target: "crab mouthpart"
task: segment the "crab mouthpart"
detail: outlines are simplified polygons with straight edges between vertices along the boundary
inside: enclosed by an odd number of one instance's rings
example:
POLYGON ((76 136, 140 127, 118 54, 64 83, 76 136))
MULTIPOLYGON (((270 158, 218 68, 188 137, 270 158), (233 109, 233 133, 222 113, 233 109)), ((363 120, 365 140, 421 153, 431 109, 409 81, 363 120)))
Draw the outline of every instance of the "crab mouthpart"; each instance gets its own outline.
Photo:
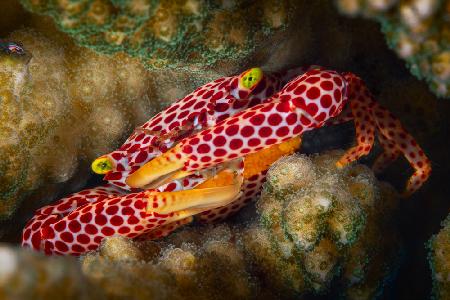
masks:
POLYGON ((161 155, 153 159, 145 164, 133 173, 127 177, 126 182, 127 185, 133 188, 142 188, 146 187, 157 186, 165 182, 170 181, 172 177, 181 178, 178 174, 180 172, 184 173, 181 169, 183 168, 188 160, 187 156, 181 154, 181 146, 178 145, 161 155))

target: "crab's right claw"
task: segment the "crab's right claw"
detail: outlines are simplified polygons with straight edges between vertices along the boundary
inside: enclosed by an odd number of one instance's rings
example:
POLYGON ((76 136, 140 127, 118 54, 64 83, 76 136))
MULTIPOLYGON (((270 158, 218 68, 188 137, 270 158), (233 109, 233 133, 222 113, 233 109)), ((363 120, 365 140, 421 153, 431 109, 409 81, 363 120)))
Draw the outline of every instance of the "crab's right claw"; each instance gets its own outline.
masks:
MULTIPOLYGON (((189 158, 180 151, 180 143, 178 145, 161 155, 153 159, 145 164, 126 178, 126 184, 134 188, 153 188, 176 178, 181 178, 182 169, 189 158)), ((188 173, 183 173, 183 175, 188 175, 188 173)))
MULTIPOLYGON (((201 184, 192 190, 186 190, 165 192, 158 189, 146 192, 146 197, 148 202, 147 211, 150 211, 163 214, 180 211, 191 211, 195 214, 206 210, 223 206, 228 204, 234 200, 239 196, 243 182, 242 168, 237 165, 230 165, 229 169, 224 169, 201 184)), ((129 176, 125 181, 129 186, 137 188, 156 188, 176 179, 182 178, 191 174, 191 172, 183 171, 185 164, 190 158, 182 152, 182 142, 168 151, 148 162, 129 176)))

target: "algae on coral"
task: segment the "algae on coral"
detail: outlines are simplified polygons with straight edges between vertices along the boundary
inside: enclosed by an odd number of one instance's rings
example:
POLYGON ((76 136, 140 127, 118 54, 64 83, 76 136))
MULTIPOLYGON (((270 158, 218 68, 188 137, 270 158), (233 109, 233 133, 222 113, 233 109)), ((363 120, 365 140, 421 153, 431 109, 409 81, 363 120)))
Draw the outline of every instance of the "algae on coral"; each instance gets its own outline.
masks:
POLYGON ((286 27, 290 19, 290 14, 295 6, 295 1, 275 1, 271 0, 257 1, 205 1, 197 0, 167 1, 145 0, 121 1, 98 0, 82 1, 58 2, 42 0, 38 1, 21 0, 22 4, 30 11, 52 17, 60 29, 70 34, 79 44, 105 54, 114 54, 122 51, 134 57, 140 58, 149 69, 172 68, 183 68, 203 70, 214 64, 246 59, 263 40, 286 27))

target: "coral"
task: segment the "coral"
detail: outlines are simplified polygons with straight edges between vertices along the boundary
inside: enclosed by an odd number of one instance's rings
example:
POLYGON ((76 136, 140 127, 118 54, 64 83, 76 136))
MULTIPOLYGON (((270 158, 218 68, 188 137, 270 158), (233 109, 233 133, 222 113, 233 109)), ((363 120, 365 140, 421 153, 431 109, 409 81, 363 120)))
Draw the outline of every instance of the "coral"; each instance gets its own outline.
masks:
POLYGON ((215 228, 197 229, 186 229, 170 239, 167 243, 143 242, 134 242, 121 237, 115 237, 107 239, 98 253, 87 255, 82 262, 84 272, 90 280, 104 289, 107 295, 115 297, 130 297, 134 299, 145 299, 157 297, 157 299, 228 299, 249 299, 254 293, 253 278, 246 272, 242 253, 231 239, 232 232, 228 226, 219 226, 215 228), (111 254, 112 248, 116 250, 116 254, 111 254), (123 274, 119 278, 116 274, 123 274))
POLYGON ((0 90, 1 94, 0 109, 1 126, 0 133, 0 153, 3 158, 0 164, 0 218, 10 217, 23 198, 29 196, 29 192, 45 185, 55 184, 67 181, 77 173, 79 163, 85 160, 89 160, 117 146, 123 135, 127 133, 141 120, 145 120, 154 108, 158 109, 160 103, 150 101, 150 76, 138 62, 123 55, 117 55, 111 58, 98 56, 90 51, 73 46, 68 40, 60 37, 58 40, 32 30, 27 29, 14 32, 8 38, 22 43, 28 54, 23 57, 3 54, 0 58, 0 90))
POLYGON ((429 263, 432 271, 433 287, 433 295, 435 299, 450 299, 450 214, 442 224, 442 228, 439 233, 432 237, 428 243, 429 253, 429 263))
POLYGON ((435 94, 441 97, 450 98, 450 52, 448 19, 450 12, 450 1, 428 0, 421 1, 377 0, 336 0, 336 4, 341 12, 347 15, 354 16, 360 15, 378 20, 381 24, 389 46, 402 58, 406 61, 412 73, 420 79, 425 79, 435 94))
POLYGON ((74 37, 80 45, 87 46, 101 53, 112 54, 123 51, 134 57, 139 57, 150 69, 169 68, 177 68, 202 69, 218 62, 243 60, 265 39, 285 28, 289 21, 289 14, 293 9, 295 1, 280 1, 268 0, 252 2, 246 1, 201 1, 197 0, 165 1, 136 0, 130 1, 95 0, 83 1, 57 1, 41 0, 37 1, 21 0, 22 4, 30 11, 52 17, 60 29, 74 37))
POLYGON ((258 253, 258 260, 264 260, 271 278, 279 278, 283 281, 280 285, 289 286, 293 278, 302 278, 303 289, 293 290, 297 293, 308 291, 323 292, 329 287, 330 283, 338 281, 345 287, 344 294, 350 298, 371 299, 382 291, 384 282, 394 270, 399 247, 395 227, 390 223, 397 198, 396 193, 391 186, 378 183, 370 170, 362 165, 352 165, 343 169, 335 169, 334 164, 341 153, 339 151, 310 158, 300 155, 295 155, 281 159, 272 166, 268 174, 267 182, 257 206, 265 231, 254 232, 250 235, 257 241, 254 246, 264 245, 265 253, 258 253), (288 269, 290 276, 286 276, 288 269))
POLYGON ((75 259, 58 257, 45 257, 40 254, 28 250, 10 247, 3 245, 0 249, 0 298, 5 299, 101 299, 102 294, 96 290, 91 288, 89 281, 82 274, 80 265, 75 259))

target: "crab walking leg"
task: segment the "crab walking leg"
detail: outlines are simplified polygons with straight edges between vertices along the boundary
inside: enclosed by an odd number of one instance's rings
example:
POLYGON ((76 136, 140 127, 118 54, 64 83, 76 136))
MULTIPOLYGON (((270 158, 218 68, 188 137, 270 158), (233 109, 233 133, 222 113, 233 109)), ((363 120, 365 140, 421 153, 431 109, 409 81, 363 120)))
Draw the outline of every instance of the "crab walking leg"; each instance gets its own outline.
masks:
POLYGON ((340 114, 326 122, 326 125, 339 125, 353 120, 353 114, 349 104, 347 105, 340 114))
MULTIPOLYGON (((387 141, 382 144, 387 148, 386 155, 390 154, 393 160, 397 153, 402 153, 413 168, 414 172, 408 181, 404 194, 406 196, 411 194, 421 187, 431 174, 431 169, 430 160, 425 156, 424 152, 414 139, 402 125, 400 121, 391 113, 377 102, 375 100, 361 79, 351 73, 346 73, 344 76, 349 85, 349 98, 350 104, 355 121, 355 125, 357 133, 357 146, 349 150, 337 164, 339 166, 345 165, 363 155, 367 154, 366 148, 370 148, 373 144, 374 131, 377 129, 379 134, 387 141)), ((381 168, 381 157, 376 167, 381 168)), ((389 158, 384 160, 389 163, 389 158)))
POLYGON ((429 177, 432 169, 431 162, 420 147, 415 140, 406 130, 402 125, 399 120, 395 118, 392 114, 380 105, 378 104, 373 108, 376 123, 381 135, 393 142, 390 149, 393 153, 394 151, 402 153, 414 170, 414 172, 409 179, 405 189, 404 196, 408 196, 418 190, 429 177))
MULTIPOLYGON (((376 135, 384 151, 378 156, 373 165, 372 168, 375 173, 380 173, 384 168, 397 159, 400 154, 400 152, 395 149, 395 145, 393 141, 389 141, 387 138, 382 135, 376 135)), ((351 121, 355 120, 354 119, 351 107, 351 105, 347 105, 344 109, 341 114, 327 122, 327 125, 337 125, 351 121)), ((370 116, 372 119, 372 112, 370 116)))
POLYGON ((349 106, 352 113, 356 131, 356 139, 357 145, 349 149, 340 159, 336 164, 337 167, 342 167, 368 154, 372 148, 374 142, 375 132, 375 123, 372 116, 371 108, 365 99, 366 99, 365 90, 360 88, 360 84, 355 78, 348 76, 347 80, 348 84, 347 92, 349 96, 348 95, 349 106))

